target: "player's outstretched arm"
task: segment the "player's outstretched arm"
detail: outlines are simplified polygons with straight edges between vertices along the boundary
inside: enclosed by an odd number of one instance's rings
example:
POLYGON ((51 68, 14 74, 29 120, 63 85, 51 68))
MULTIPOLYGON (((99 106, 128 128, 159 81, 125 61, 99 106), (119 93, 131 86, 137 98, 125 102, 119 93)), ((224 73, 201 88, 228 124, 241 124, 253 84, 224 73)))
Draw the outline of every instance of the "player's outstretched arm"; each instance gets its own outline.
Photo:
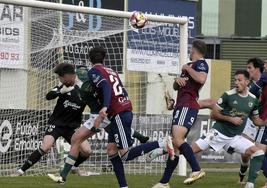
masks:
POLYGON ((243 122, 242 118, 238 117, 233 117, 224 115, 221 113, 221 109, 216 105, 215 105, 211 113, 211 118, 218 121, 226 121, 238 126, 242 124, 243 122))
POLYGON ((198 100, 198 103, 200 107, 200 109, 208 108, 212 110, 215 106, 216 104, 216 100, 212 99, 201 99, 203 100, 198 100))

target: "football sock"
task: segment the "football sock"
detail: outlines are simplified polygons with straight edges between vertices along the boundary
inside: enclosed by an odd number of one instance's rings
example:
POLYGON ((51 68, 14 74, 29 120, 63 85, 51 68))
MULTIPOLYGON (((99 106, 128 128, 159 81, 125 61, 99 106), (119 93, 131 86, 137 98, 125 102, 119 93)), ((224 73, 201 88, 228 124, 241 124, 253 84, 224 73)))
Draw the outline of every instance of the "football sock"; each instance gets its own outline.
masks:
POLYGON ((163 176, 162 177, 160 181, 160 183, 166 184, 167 183, 168 183, 171 177, 173 172, 177 166, 179 161, 179 156, 174 156, 174 160, 171 160, 169 156, 166 163, 166 165, 163 176))
POLYGON ((120 187, 127 187, 127 186, 124 170, 123 164, 121 159, 119 155, 118 154, 114 154, 116 155, 109 156, 109 158, 113 166, 113 169, 117 178, 118 184, 119 182, 120 187))
POLYGON ((137 139, 141 142, 139 143, 146 143, 149 139, 149 137, 147 136, 145 136, 138 132, 134 130, 133 133, 132 137, 137 139))
POLYGON ((45 153, 41 148, 39 148, 36 150, 30 155, 21 168, 22 171, 24 172, 32 166, 41 159, 42 156, 46 154, 45 153))
POLYGON ((66 179, 66 178, 72 167, 75 163, 77 158, 73 156, 72 156, 69 154, 66 159, 65 162, 64 166, 61 172, 60 171, 60 175, 65 181, 66 179))
POLYGON ((258 151, 253 154, 252 154, 250 162, 249 174, 248 178, 248 182, 255 183, 255 181, 257 177, 257 172, 261 169, 264 157, 264 152, 261 150, 258 151))
POLYGON ((74 165, 76 167, 77 167, 89 158, 89 156, 86 157, 81 155, 81 154, 80 152, 74 165))
POLYGON ((140 145, 137 146, 132 148, 121 157, 121 158, 123 161, 127 161, 132 160, 137 157, 145 154, 157 148, 159 148, 159 144, 158 141, 153 141, 155 142, 151 142, 140 145))
POLYGON ((192 169, 192 172, 200 171, 200 167, 199 164, 196 159, 192 149, 188 143, 186 142, 184 142, 181 146, 180 144, 179 150, 181 154, 183 154, 186 159, 190 165, 192 169))

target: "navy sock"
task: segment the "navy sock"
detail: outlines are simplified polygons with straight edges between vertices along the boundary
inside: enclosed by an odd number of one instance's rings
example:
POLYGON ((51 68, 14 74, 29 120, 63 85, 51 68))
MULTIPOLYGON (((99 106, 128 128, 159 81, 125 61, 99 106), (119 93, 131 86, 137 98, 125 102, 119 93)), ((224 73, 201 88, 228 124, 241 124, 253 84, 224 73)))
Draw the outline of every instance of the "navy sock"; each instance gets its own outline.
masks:
POLYGON ((266 153, 264 158, 263 163, 261 168, 263 171, 264 176, 267 178, 267 153, 266 153))
POLYGON ((123 159, 121 160, 127 161, 132 160, 137 157, 145 154, 157 148, 159 148, 159 144, 158 141, 153 141, 155 142, 151 142, 139 145, 130 149, 128 152, 121 157, 123 159))
POLYGON ((116 155, 109 156, 109 158, 113 166, 113 169, 117 178, 118 182, 121 188, 122 187, 127 187, 127 186, 124 170, 123 164, 121 159, 119 155, 118 154, 114 154, 116 155))
POLYGON ((199 171, 200 171, 200 167, 198 161, 196 159, 192 149, 188 143, 184 142, 182 145, 181 144, 179 148, 181 155, 182 153, 190 165, 192 169, 192 172, 199 171))
POLYGON ((175 156, 174 160, 171 160, 169 156, 168 159, 166 163, 166 167, 165 168, 164 173, 160 181, 160 183, 166 184, 167 183, 168 183, 171 177, 173 172, 177 166, 179 161, 179 156, 175 156))

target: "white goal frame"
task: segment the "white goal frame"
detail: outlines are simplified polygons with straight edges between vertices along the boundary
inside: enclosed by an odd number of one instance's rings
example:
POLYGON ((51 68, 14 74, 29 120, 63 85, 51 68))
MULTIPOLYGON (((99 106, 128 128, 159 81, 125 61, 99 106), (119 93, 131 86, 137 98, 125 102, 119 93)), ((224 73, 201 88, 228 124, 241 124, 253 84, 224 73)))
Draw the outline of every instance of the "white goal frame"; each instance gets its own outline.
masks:
MULTIPOLYGON (((29 7, 48 9, 60 11, 63 11, 79 13, 91 14, 103 16, 108 16, 124 18, 129 19, 133 12, 106 9, 86 7, 56 3, 39 1, 33 0, 0 0, 0 3, 6 4, 10 4, 29 7)), ((180 73, 181 65, 187 63, 188 57, 188 17, 174 17, 155 15, 151 14, 147 14, 147 19, 150 21, 162 22, 175 24, 179 24, 180 30, 179 64, 179 68, 178 73, 180 73)), ((179 163, 179 170, 178 174, 182 176, 186 176, 186 162, 185 158, 181 155, 179 163)))

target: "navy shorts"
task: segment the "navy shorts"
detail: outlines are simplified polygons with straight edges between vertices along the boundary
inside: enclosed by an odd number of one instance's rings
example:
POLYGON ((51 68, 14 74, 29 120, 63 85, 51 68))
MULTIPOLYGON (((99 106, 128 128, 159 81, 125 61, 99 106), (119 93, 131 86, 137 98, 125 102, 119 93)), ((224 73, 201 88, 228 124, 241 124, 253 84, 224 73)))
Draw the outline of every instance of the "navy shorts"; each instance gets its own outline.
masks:
POLYGON ((259 143, 267 145, 267 127, 265 126, 263 126, 259 128, 256 139, 256 142, 259 143))
POLYGON ((108 136, 108 143, 116 143, 119 150, 120 149, 126 149, 132 146, 134 140, 131 135, 131 126, 133 118, 133 116, 132 112, 128 111, 124 112, 122 112, 118 114, 111 119, 110 128, 110 130, 108 136))
POLYGON ((196 109, 191 108, 187 107, 178 107, 174 109, 173 113, 172 126, 175 125, 183 126, 187 128, 188 130, 189 131, 193 125, 197 118, 198 112, 198 110, 196 109))
POLYGON ((74 133, 75 133, 75 128, 66 127, 62 126, 51 125, 47 125, 49 126, 47 127, 45 132, 45 136, 48 135, 52 135, 55 140, 56 141, 61 135, 70 145, 71 143, 71 138, 74 133))

